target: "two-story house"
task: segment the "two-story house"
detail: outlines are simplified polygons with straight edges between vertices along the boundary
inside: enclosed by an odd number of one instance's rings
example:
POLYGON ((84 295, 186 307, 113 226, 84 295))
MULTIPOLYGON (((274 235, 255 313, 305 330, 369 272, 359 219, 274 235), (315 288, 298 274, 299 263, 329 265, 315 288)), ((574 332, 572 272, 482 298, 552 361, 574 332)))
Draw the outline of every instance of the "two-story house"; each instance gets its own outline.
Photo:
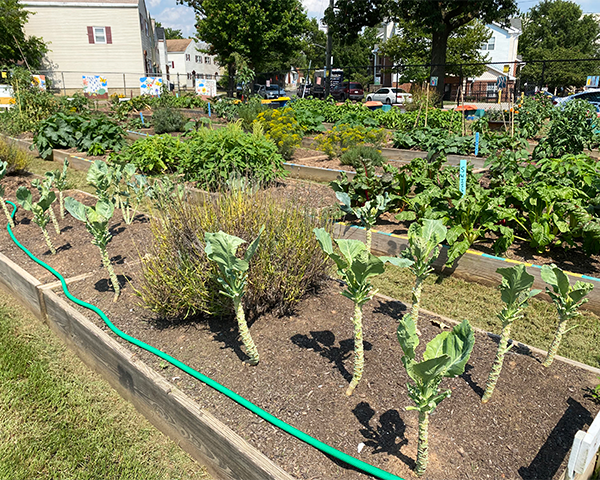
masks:
POLYGON ((216 61, 215 56, 202 52, 209 47, 204 43, 198 42, 191 39, 173 39, 166 41, 167 56, 166 56, 169 75, 169 82, 173 83, 176 87, 183 89, 192 89, 196 86, 197 80, 218 80, 220 73, 220 68, 216 61))
POLYGON ((96 75, 107 84, 109 93, 122 93, 126 95, 139 92, 141 76, 160 76, 161 69, 154 22, 151 18, 143 0, 20 0, 26 10, 33 12, 24 27, 26 35, 41 37, 50 45, 45 61, 47 70, 43 72, 54 87, 69 93, 82 90, 83 77, 92 78, 96 75))

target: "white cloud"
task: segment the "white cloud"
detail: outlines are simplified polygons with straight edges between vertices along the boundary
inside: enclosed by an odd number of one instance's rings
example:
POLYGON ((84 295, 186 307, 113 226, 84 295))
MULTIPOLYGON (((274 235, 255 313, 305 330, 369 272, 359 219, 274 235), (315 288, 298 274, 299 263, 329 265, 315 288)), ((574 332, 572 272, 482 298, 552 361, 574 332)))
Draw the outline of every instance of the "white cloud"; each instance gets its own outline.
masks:
POLYGON ((181 30, 185 38, 186 37, 191 36, 195 34, 195 15, 193 9, 189 7, 179 5, 172 7, 166 8, 159 12, 152 12, 153 17, 162 24, 163 27, 168 27, 181 30))
POLYGON ((149 9, 156 9, 160 4, 162 0, 148 0, 147 3, 149 9))
POLYGON ((309 17, 315 17, 319 19, 323 17, 324 10, 328 7, 329 1, 327 0, 302 0, 303 5, 307 12, 309 17))

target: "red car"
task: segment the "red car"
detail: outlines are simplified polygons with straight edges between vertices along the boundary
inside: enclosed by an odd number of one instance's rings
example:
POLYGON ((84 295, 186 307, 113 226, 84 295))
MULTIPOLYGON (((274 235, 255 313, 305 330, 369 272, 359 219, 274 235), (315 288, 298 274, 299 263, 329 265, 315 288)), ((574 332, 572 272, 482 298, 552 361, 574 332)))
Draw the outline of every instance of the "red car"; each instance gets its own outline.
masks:
POLYGON ((364 91, 362 85, 358 83, 354 82, 344 82, 339 84, 332 88, 330 93, 335 99, 339 100, 344 101, 348 99, 353 100, 362 100, 364 96, 364 91))

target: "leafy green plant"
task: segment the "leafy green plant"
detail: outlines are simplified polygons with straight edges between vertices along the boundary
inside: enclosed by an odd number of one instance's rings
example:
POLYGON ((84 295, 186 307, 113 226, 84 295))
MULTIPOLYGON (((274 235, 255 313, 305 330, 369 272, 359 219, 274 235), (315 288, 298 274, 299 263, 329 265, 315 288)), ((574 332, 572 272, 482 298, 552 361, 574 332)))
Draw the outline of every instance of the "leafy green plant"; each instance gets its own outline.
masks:
POLYGON ((567 329, 567 322, 572 319, 580 315, 578 308, 589 300, 585 296, 594 288, 593 284, 580 281, 571 286, 568 277, 559 267, 544 265, 541 270, 541 278, 552 287, 552 290, 546 286, 546 292, 551 298, 556 308, 559 318, 559 320, 556 332, 547 355, 543 363, 544 366, 549 367, 552 363, 558 351, 562 337, 576 326, 567 329))
POLYGON ((265 133, 266 138, 270 139, 277 145, 278 151, 286 161, 291 160, 295 149, 300 146, 302 139, 302 129, 298 123, 291 108, 279 108, 277 109, 270 109, 263 111, 256 116, 256 122, 261 124, 265 133))
MULTIPOLYGON (((597 386, 592 389, 589 390, 589 395, 596 403, 600 403, 600 382, 597 386)), ((600 377, 598 377, 599 378, 600 380, 600 377)))
MULTIPOLYGON (((41 198, 48 198, 48 193, 52 190, 53 184, 53 177, 47 177, 42 180, 35 179, 31 182, 32 186, 37 189, 39 193, 41 198)), ((56 233, 60 235, 61 233, 59 225, 51 203, 47 211, 54 226, 56 233)), ((55 198, 56 201, 56 195, 55 198)))
POLYGON ((158 134, 183 131, 183 127, 186 122, 186 120, 182 113, 175 109, 170 107, 163 107, 161 108, 157 108, 153 113, 152 118, 152 122, 154 126, 155 133, 158 134))
POLYGON ((354 326, 354 367, 352 380, 345 394, 350 396, 362 378, 364 367, 364 356, 362 322, 362 306, 370 300, 376 292, 373 288, 370 278, 383 273, 385 262, 389 262, 399 267, 406 267, 412 264, 411 260, 391 257, 377 257, 372 255, 360 240, 335 239, 341 254, 334 252, 330 234, 323 228, 314 229, 315 235, 323 251, 335 262, 339 276, 345 281, 347 287, 341 294, 354 302, 354 314, 352 319, 354 326))
POLYGON ((361 126, 352 126, 344 124, 335 126, 330 130, 319 135, 314 139, 317 145, 316 149, 325 153, 331 158, 338 158, 350 148, 363 144, 377 148, 381 146, 386 140, 387 134, 384 129, 372 128, 361 126))
POLYGON ((31 191, 23 186, 22 186, 17 189, 16 196, 17 202, 26 210, 32 212, 33 216, 33 222, 41 228, 44 238, 49 249, 52 254, 56 254, 56 250, 52 243, 46 228, 50 221, 50 217, 48 211, 51 208, 51 204, 57 199, 53 191, 45 191, 38 201, 34 203, 31 191))
POLYGON ((0 138, 0 161, 6 163, 6 174, 9 174, 15 171, 25 170, 30 163, 32 159, 30 155, 19 147, 12 141, 0 138))
POLYGON ((112 202, 112 195, 110 191, 111 187, 114 183, 115 169, 109 166, 104 162, 99 160, 95 160, 88 170, 86 181, 96 189, 95 195, 101 200, 105 202, 112 202))
POLYGON ((250 334, 241 300, 245 292, 248 276, 249 263, 258 248, 260 237, 264 228, 261 228, 259 234, 247 249, 242 260, 236 257, 237 247, 246 242, 241 238, 227 234, 221 231, 214 233, 206 232, 204 249, 207 257, 218 265, 220 275, 217 279, 222 287, 220 293, 232 299, 235 311, 241 338, 246 348, 246 352, 250 358, 250 365, 257 365, 259 361, 259 354, 250 334))
POLYGON ((58 192, 59 206, 61 218, 64 219, 65 215, 63 193, 67 189, 68 185, 67 178, 69 162, 67 158, 64 159, 62 171, 58 169, 50 172, 46 172, 45 175, 49 180, 50 182, 58 192))
POLYGON ((256 120, 261 113, 272 110, 269 106, 262 103, 262 98, 258 96, 251 96, 247 101, 237 104, 237 117, 241 120, 243 129, 246 131, 251 131, 253 122, 256 120))
POLYGON ((128 226, 132 223, 140 204, 148 193, 146 188, 147 182, 146 176, 140 175, 136 175, 136 167, 132 164, 125 164, 122 168, 118 168, 118 173, 113 176, 113 186, 115 194, 116 207, 121 209, 123 219, 128 226))
POLYGON ((152 183, 148 182, 147 186, 145 190, 145 195, 154 203, 154 207, 159 210, 163 210, 172 205, 178 202, 181 202, 186 199, 187 193, 184 185, 176 183, 167 175, 157 178, 152 183))
POLYGON ((237 109, 236 100, 232 98, 220 98, 215 102, 213 104, 213 111, 215 115, 221 118, 224 118, 228 121, 233 121, 236 117, 237 113, 237 109))
POLYGON ((541 292, 541 290, 531 289, 535 278, 527 272, 525 265, 520 264, 510 268, 499 268, 495 271, 503 276, 500 287, 501 293, 501 298, 505 305, 498 317, 502 323, 502 330, 495 360, 489 375, 485 391, 482 398, 482 403, 487 403, 491 397, 493 393, 502 369, 504 358, 506 354, 512 346, 508 346, 512 324, 517 320, 523 317, 523 311, 527 306, 530 299, 541 292))
MULTIPOLYGON (((3 210, 9 224, 13 228, 15 226, 4 199, 5 191, 5 187, 0 184, 0 202, 2 205, 3 210)), ((7 172, 8 163, 4 161, 0 160, 0 181, 4 178, 7 172)))
POLYGON ((387 211, 390 200, 389 195, 378 195, 373 199, 368 201, 361 207, 356 206, 352 207, 351 197, 346 192, 336 192, 336 196, 341 203, 340 209, 346 214, 354 216, 358 219, 360 223, 366 230, 366 242, 367 251, 371 252, 372 234, 372 229, 376 223, 378 217, 387 211))
POLYGON ((108 225, 114 213, 114 206, 112 202, 99 199, 94 207, 84 205, 72 197, 65 198, 65 206, 68 212, 76 219, 85 223, 86 228, 92 236, 92 244, 97 246, 100 250, 103 264, 107 270, 115 293, 113 301, 116 302, 120 294, 120 286, 109 257, 107 250, 107 246, 113 237, 109 232, 108 225))
POLYGON ((407 410, 415 410, 419 412, 419 426, 417 456, 415 472, 420 476, 424 474, 428 463, 428 434, 429 416, 442 400, 451 396, 451 389, 440 392, 440 384, 443 378, 453 378, 462 374, 469 359, 475 342, 473 329, 467 319, 460 324, 454 327, 452 331, 446 331, 439 334, 428 343, 421 362, 416 362, 416 349, 419 344, 419 339, 416 325, 413 320, 411 314, 406 314, 399 324, 397 331, 397 337, 403 351, 402 362, 410 379, 415 383, 407 383, 408 394, 416 406, 406 407, 407 410))
POLYGON ((188 152, 186 144, 176 137, 169 135, 156 135, 137 140, 117 154, 111 154, 109 158, 110 162, 122 165, 132 163, 144 174, 156 174, 175 171, 180 163, 187 158, 188 152))
POLYGON ((440 244, 446 239, 446 228, 440 220, 436 220, 424 219, 422 225, 416 221, 410 225, 408 232, 408 246, 401 252, 402 257, 411 261, 409 269, 415 277, 415 283, 412 292, 412 304, 410 316, 418 331, 418 322, 420 302, 423 283, 433 271, 432 265, 437 259, 441 250, 440 244))

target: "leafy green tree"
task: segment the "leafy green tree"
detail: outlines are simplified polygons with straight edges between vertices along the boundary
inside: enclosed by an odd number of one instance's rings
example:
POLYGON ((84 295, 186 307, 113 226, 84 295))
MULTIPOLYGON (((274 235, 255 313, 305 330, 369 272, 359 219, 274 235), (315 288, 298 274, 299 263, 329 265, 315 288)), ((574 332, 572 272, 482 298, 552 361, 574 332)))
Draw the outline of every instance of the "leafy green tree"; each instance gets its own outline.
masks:
MULTIPOLYGON (((593 58, 600 58, 600 25, 592 15, 582 15, 582 9, 576 3, 566 0, 543 0, 522 17, 523 23, 523 33, 520 37, 518 50, 524 61, 593 58)), ((523 82, 543 83, 551 88, 569 86, 583 86, 588 75, 598 74, 600 70, 600 62, 551 62, 544 65, 540 63, 528 63, 524 66, 521 74, 523 82)))
POLYGON ((48 50, 45 44, 41 38, 32 36, 26 37, 23 28, 31 12, 25 10, 18 0, 2 0, 0 3, 0 65, 5 64, 13 64, 25 60, 29 67, 36 69, 41 66, 43 57, 48 50))
POLYGON ((247 0, 243 2, 232 0, 177 0, 181 3, 187 3, 195 9, 197 16, 197 37, 210 45, 208 49, 209 53, 216 55, 219 63, 227 66, 229 78, 229 95, 233 94, 236 65, 234 54, 239 54, 246 59, 250 68, 256 72, 272 71, 274 66, 289 65, 289 60, 295 56, 300 49, 302 36, 309 23, 300 0, 281 0, 274 2, 266 2, 258 0, 247 0))
POLYGON ((167 40, 172 39, 183 39, 184 37, 182 32, 180 29, 176 29, 168 27, 163 27, 161 23, 160 22, 156 22, 156 27, 160 28, 164 28, 165 35, 165 39, 167 40))
POLYGON ((355 37, 364 26, 375 26, 385 20, 401 20, 422 26, 423 32, 431 36, 431 76, 439 77, 437 91, 441 98, 444 92, 444 80, 446 69, 448 42, 451 34, 461 27, 477 19, 484 23, 501 22, 507 21, 509 17, 517 12, 516 0, 445 0, 435 1, 393 0, 337 0, 335 8, 328 8, 325 13, 326 23, 331 26, 335 34, 345 37, 355 37))

